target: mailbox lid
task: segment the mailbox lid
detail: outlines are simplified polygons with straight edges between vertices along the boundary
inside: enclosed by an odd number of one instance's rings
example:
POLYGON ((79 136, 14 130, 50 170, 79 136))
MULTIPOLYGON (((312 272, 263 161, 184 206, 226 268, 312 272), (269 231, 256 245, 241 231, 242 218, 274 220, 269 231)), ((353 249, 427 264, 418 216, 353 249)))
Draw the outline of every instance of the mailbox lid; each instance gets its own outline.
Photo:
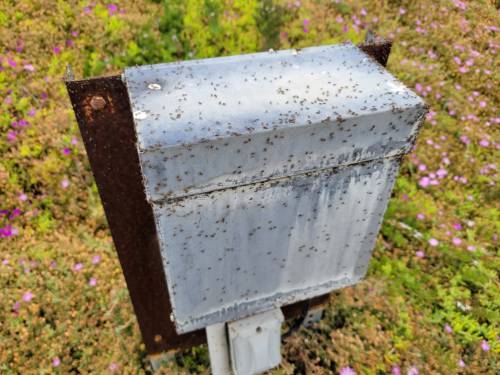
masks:
POLYGON ((422 100, 352 43, 308 48, 298 51, 292 50, 252 54, 128 68, 124 74, 132 106, 147 197, 150 202, 196 194, 328 168, 397 155, 408 151, 413 142, 415 133, 427 109, 422 100))

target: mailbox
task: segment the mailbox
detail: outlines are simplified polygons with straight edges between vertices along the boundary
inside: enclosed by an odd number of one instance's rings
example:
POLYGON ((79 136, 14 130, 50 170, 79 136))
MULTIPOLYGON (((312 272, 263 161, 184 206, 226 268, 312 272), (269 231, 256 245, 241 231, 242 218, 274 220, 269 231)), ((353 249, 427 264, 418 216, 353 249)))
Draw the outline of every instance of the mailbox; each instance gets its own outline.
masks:
MULTIPOLYGON (((160 298, 168 298, 169 317, 180 337, 231 322, 220 335, 228 335, 227 350, 232 370, 238 374, 256 373, 276 364, 276 355, 279 351, 280 307, 311 299, 357 282, 364 276, 403 155, 410 151, 427 109, 422 100, 395 78, 363 49, 350 43, 293 50, 261 53, 127 68, 117 81, 130 101, 123 104, 133 123, 126 149, 135 155, 131 169, 138 169, 132 179, 143 197, 138 215, 147 211, 150 236, 146 239, 154 249, 155 274, 167 289, 160 298), (244 353, 258 353, 267 345, 270 364, 260 368, 244 353)), ((69 88, 83 135, 90 130, 88 115, 106 127, 106 117, 123 115, 108 87, 99 92, 105 106, 96 109, 96 85, 87 94, 77 93, 69 81, 69 88), (90 115, 78 106, 92 106, 90 115)), ((100 147, 89 140, 86 144, 95 175, 96 168, 91 155, 100 147)), ((134 266, 130 263, 123 269, 130 287, 134 266)), ((104 181, 100 189, 119 205, 104 181)), ((108 208, 107 213, 113 233, 112 221, 119 221, 108 208)), ((129 216, 125 193, 122 212, 129 216)), ((129 218, 129 227, 138 225, 136 219, 129 218)), ((159 333, 153 340, 157 343, 164 339, 159 333)), ((122 164, 123 174, 132 173, 122 164)), ((130 261, 121 255, 122 265, 130 261)))

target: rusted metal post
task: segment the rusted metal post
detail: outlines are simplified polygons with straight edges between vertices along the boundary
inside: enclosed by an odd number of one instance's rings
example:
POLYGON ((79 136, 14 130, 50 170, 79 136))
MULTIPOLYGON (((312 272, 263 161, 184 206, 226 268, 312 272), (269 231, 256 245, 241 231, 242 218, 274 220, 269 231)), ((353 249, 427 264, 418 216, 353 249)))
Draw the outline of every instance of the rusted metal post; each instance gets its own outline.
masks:
POLYGON ((205 334, 203 330, 182 335, 178 335, 170 318, 171 306, 160 254, 152 209, 145 196, 136 145, 136 138, 127 90, 120 76, 111 76, 86 80, 67 80, 66 84, 107 219, 146 347, 149 354, 155 354, 175 349, 187 348, 205 342, 205 334))

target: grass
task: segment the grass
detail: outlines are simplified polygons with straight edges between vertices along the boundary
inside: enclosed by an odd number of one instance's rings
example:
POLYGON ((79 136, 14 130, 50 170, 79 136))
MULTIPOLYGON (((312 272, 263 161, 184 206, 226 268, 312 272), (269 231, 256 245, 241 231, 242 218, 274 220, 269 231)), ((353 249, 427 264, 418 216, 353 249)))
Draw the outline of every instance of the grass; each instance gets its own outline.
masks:
MULTIPOLYGON (((194 0, 102 2, 66 1, 4 1, 0 5, 0 225, 0 373, 144 373, 149 371, 141 338, 62 78, 66 64, 71 63, 78 78, 115 73, 130 65, 349 41, 361 42, 368 28, 395 41, 387 69, 425 98, 431 108, 415 150, 405 159, 378 240, 369 272, 363 283, 334 293, 324 320, 289 337, 283 346, 283 364, 273 374, 347 374, 349 367, 359 374, 490 374, 499 373, 500 331, 499 254, 498 125, 498 12, 493 1, 424 0, 418 1, 292 1, 194 0)), ((178 354, 162 373, 208 373, 207 349, 201 346, 178 354)))

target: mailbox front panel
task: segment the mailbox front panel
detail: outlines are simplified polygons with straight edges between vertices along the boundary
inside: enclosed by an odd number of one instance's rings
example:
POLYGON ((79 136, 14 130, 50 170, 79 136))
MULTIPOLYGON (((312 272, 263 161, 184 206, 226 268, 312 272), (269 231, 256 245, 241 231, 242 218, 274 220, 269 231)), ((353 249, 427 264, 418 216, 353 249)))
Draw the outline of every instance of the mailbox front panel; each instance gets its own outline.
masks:
POLYGON ((364 276, 399 165, 399 158, 388 158, 344 168, 332 169, 200 195, 153 206, 158 223, 163 260, 166 268, 177 331, 186 332, 222 321, 231 321, 279 306, 313 297, 354 283, 364 276))

